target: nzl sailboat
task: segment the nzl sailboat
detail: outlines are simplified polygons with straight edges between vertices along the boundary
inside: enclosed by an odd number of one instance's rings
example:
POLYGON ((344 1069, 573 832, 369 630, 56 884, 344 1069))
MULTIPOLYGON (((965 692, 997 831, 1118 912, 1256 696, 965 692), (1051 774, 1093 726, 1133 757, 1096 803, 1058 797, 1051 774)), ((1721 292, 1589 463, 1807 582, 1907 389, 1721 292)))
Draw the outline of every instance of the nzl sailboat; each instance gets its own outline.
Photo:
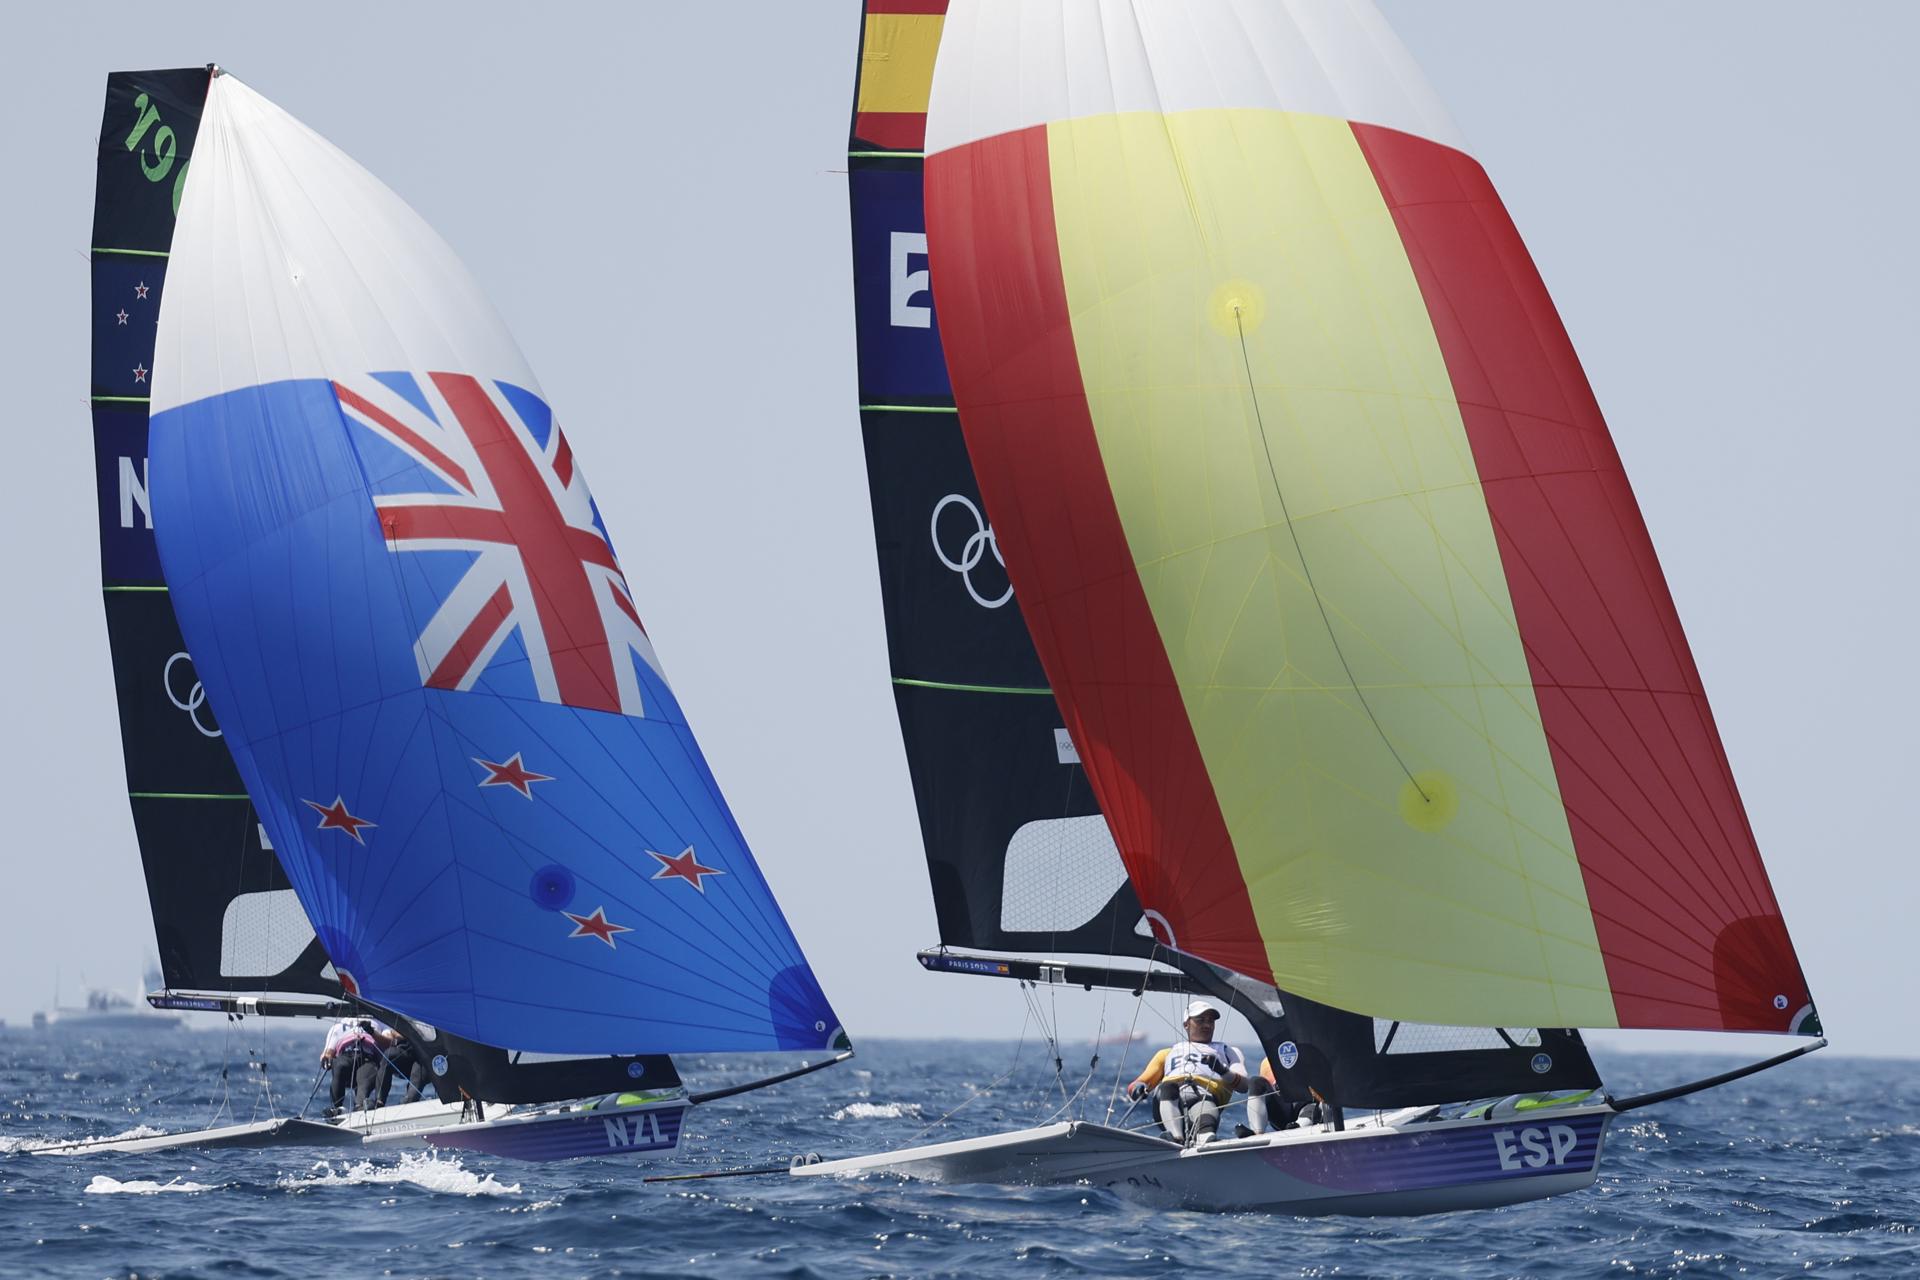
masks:
POLYGON ((106 601, 130 790, 166 983, 151 1004, 250 1015, 381 1017, 421 1054, 440 1100, 350 1114, 333 1124, 281 1117, 194 1133, 47 1149, 56 1152, 395 1139, 537 1159, 672 1151, 688 1107, 744 1086, 688 1094, 668 1054, 797 1050, 817 1059, 778 1080, 845 1058, 846 1039, 724 801, 661 668, 572 449, 506 328, 449 247, 398 197, 330 143, 228 74, 205 68, 112 75, 102 128, 94 241, 94 417, 106 601))
POLYGON ((1566 333, 1502 204, 1399 42, 1366 0, 868 0, 849 162, 862 413, 896 697, 919 807, 942 945, 920 957, 929 969, 1057 984, 1190 992, 1233 1005, 1254 1023, 1283 1098, 1332 1103, 1328 1123, 1189 1146, 1148 1130, 1073 1121, 792 1169, 801 1176, 889 1171, 949 1181, 1091 1182, 1155 1204, 1315 1213, 1413 1213, 1518 1202, 1591 1185, 1614 1116, 1809 1052, 1821 1039, 1737 1072, 1630 1099, 1607 1096, 1576 1028, 1675 1028, 1819 1035, 1817 1018, 1641 515, 1566 333))

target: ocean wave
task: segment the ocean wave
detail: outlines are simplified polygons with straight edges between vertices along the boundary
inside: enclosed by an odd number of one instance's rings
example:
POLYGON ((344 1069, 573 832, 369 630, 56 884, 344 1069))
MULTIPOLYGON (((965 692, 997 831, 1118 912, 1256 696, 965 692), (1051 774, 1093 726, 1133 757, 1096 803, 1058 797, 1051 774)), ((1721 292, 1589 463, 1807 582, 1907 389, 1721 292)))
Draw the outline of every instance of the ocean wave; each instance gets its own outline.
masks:
POLYGON ((96 1175, 85 1189, 86 1194, 135 1194, 146 1195, 167 1192, 197 1193, 218 1190, 218 1186, 182 1181, 177 1178, 164 1183, 147 1180, 120 1181, 105 1175, 96 1175))
POLYGON ((831 1114, 832 1120, 920 1118, 923 1112, 918 1104, 899 1102, 880 1103, 856 1102, 840 1108, 831 1114))
POLYGON ((346 1163, 336 1169, 332 1161, 323 1160, 315 1163, 306 1175, 281 1175, 276 1184, 285 1189, 303 1191, 317 1187, 409 1184, 434 1193, 469 1197, 517 1195, 522 1190, 519 1183, 500 1183, 491 1173, 477 1174, 465 1168, 456 1157, 444 1157, 423 1153, 404 1153, 396 1164, 387 1165, 364 1159, 346 1163))

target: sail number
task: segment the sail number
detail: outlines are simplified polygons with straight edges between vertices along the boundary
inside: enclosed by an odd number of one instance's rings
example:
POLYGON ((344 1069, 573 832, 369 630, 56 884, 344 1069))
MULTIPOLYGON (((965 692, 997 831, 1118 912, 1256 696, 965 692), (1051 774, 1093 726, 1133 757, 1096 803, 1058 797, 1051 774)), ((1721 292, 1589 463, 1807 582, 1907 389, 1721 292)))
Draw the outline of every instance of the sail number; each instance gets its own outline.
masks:
POLYGON ((1507 1170, 1538 1169, 1550 1164, 1560 1167, 1577 1144, 1578 1136, 1571 1126, 1556 1124, 1545 1128, 1529 1127, 1518 1130, 1505 1129, 1495 1132, 1493 1139, 1501 1168, 1507 1170))
POLYGON ((181 161, 175 172, 175 162, 178 157, 178 138, 173 128, 161 122, 159 107, 151 102, 148 94, 142 91, 134 100, 136 119, 125 141, 125 149, 136 154, 143 174, 150 183, 161 183, 173 174, 172 211, 177 215, 190 161, 181 161))
POLYGON ((657 1115, 651 1111, 625 1116, 607 1117, 603 1121, 608 1147, 612 1149, 642 1146, 648 1147, 670 1145, 669 1140, 662 1134, 657 1115))

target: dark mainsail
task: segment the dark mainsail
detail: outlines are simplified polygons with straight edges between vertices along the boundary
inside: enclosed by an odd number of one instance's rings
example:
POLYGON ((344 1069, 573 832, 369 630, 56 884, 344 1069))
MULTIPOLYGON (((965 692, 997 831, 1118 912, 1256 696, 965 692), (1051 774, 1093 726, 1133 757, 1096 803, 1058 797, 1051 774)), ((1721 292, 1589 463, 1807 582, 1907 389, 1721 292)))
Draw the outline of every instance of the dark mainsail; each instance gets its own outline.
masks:
POLYGON ((170 989, 340 994, 327 959, 265 838, 186 650, 159 565, 147 490, 148 412, 156 328, 178 203, 188 172, 209 73, 203 68, 116 73, 109 78, 99 143, 91 258, 92 332, 91 412, 95 443, 103 587, 129 791, 165 983, 170 989))
POLYGON ((1154 941, 1140 929, 1141 912, 1051 695, 985 518, 948 385, 927 275, 919 150, 932 48, 925 38, 941 7, 921 0, 870 0, 865 17, 862 67, 848 152, 861 416, 894 693, 916 799, 942 944, 1000 951, 1044 951, 1146 956, 1154 941))

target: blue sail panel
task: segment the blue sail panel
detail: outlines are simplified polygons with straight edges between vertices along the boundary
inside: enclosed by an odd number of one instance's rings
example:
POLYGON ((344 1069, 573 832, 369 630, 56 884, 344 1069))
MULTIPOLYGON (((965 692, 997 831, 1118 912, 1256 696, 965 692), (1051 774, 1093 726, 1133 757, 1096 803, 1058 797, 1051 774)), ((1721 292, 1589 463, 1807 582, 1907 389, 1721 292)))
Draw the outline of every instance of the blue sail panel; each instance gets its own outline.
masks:
POLYGON ((443 371, 411 371, 433 408, 394 391, 393 370, 356 378, 286 380, 200 399, 154 415, 150 480, 162 561, 182 624, 247 786, 341 980, 364 997, 473 1039, 553 1052, 817 1049, 834 1042, 840 1027, 749 851, 648 644, 561 431, 534 392, 443 371), (410 483, 390 455, 407 450, 443 483, 410 483))

